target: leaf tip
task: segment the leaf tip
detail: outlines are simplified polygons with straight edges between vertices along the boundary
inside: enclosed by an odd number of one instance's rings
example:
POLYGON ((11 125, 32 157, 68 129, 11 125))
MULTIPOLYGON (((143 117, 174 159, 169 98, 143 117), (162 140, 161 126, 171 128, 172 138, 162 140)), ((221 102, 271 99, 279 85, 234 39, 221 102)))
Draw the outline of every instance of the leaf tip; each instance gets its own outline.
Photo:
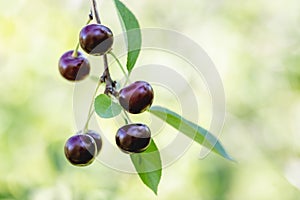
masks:
POLYGON ((227 158, 226 156, 227 160, 228 160, 235 163, 238 163, 238 161, 229 155, 227 153, 227 158))
POLYGON ((220 156, 232 162, 237 163, 238 163, 236 159, 235 159, 224 150, 222 154, 219 154, 220 156))
POLYGON ((158 185, 157 185, 153 187, 152 185, 152 187, 148 185, 145 185, 150 189, 151 189, 153 193, 157 196, 158 196, 158 185))

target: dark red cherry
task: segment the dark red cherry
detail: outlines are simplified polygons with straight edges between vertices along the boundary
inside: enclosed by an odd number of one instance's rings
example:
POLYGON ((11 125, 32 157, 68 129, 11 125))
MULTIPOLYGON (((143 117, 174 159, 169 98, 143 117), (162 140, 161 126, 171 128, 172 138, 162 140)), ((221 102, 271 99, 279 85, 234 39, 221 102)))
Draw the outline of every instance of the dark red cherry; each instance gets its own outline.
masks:
POLYGON ((88 130, 86 134, 92 137, 95 141, 97 148, 97 156, 100 152, 102 147, 102 139, 100 135, 100 133, 99 135, 96 131, 92 130, 88 130))
POLYGON ((96 154, 97 149, 95 141, 92 137, 86 134, 78 134, 69 138, 66 143, 64 149, 65 155, 71 164, 78 166, 85 166, 89 165, 94 161, 96 154))
POLYGON ((129 124, 122 127, 117 131, 116 138, 116 143, 119 148, 123 151, 127 153, 137 153, 142 152, 146 150, 150 143, 151 138, 151 134, 150 130, 147 125, 141 124, 129 124))
POLYGON ((98 55, 102 55, 106 53, 111 49, 113 42, 113 34, 111 30, 107 27, 103 25, 99 24, 91 24, 84 27, 83 27, 79 35, 79 40, 81 48, 87 53, 93 55, 97 56, 98 55))
POLYGON ((154 93, 152 88, 150 84, 144 81, 137 81, 120 90, 119 95, 119 102, 124 109, 130 113, 135 114, 141 113, 148 109, 152 104, 154 96, 154 93))
POLYGON ((87 59, 82 53, 78 51, 76 57, 73 56, 73 50, 70 50, 63 54, 59 60, 59 65, 58 63, 59 69, 59 71, 62 76, 68 80, 73 81, 83 80, 83 79, 89 75, 90 69, 90 65, 87 59))

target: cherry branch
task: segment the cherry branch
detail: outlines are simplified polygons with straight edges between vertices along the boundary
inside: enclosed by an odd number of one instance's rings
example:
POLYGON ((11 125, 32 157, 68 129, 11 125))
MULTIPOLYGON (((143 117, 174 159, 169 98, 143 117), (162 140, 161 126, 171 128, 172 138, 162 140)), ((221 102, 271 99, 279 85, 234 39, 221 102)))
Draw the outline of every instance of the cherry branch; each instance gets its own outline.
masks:
MULTIPOLYGON (((104 93, 108 95, 109 94, 114 95, 112 96, 117 96, 118 94, 118 93, 115 88, 116 86, 116 82, 112 80, 109 70, 108 63, 107 55, 105 53, 103 56, 104 67, 104 71, 101 77, 100 78, 100 82, 102 82, 106 84, 106 87, 104 93)), ((97 23, 100 24, 101 24, 101 22, 100 17, 98 12, 96 0, 92 0, 92 4, 95 18, 97 23)))
POLYGON ((97 6, 96 0, 92 0, 92 4, 95 18, 97 23, 100 24, 101 24, 101 22, 98 11, 97 6))

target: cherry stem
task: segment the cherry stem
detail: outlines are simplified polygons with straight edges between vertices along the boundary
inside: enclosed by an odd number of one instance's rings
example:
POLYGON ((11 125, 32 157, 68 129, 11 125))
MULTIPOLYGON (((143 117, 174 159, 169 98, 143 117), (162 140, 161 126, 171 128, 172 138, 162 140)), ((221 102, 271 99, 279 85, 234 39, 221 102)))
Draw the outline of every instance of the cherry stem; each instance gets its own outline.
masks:
POLYGON ((78 42, 74 51, 73 52, 72 57, 76 58, 78 56, 79 42, 78 42))
MULTIPOLYGON (((78 42, 76 46, 74 51, 73 52, 72 57, 76 58, 78 56, 79 42, 78 42)), ((91 13, 90 11, 89 18, 86 23, 86 25, 90 23, 93 19, 92 11, 91 13)))
POLYGON ((97 6, 96 0, 92 0, 93 9, 95 18, 96 18, 96 22, 99 24, 101 24, 101 22, 98 11, 97 6))
POLYGON ((99 82, 99 77, 98 76, 94 76, 93 75, 89 76, 90 79, 95 82, 99 82))
POLYGON ((123 73, 126 78, 128 77, 128 76, 125 70, 120 61, 115 54, 111 51, 109 53, 116 61, 123 73))
POLYGON ((129 76, 126 72, 123 66, 120 61, 115 54, 111 51, 109 53, 116 61, 122 71, 122 72, 124 75, 126 79, 124 85, 125 86, 130 80, 129 81, 129 76))
POLYGON ((84 129, 84 133, 86 133, 88 130, 88 126, 91 118, 94 112, 94 111, 93 107, 94 103, 97 93, 98 90, 102 83, 103 82, 98 82, 97 86, 96 87, 95 91, 93 95, 91 103, 89 107, 89 110, 87 120, 86 122, 83 131, 84 129))
MULTIPOLYGON (((125 124, 127 124, 132 123, 132 122, 129 116, 124 108, 122 108, 123 113, 122 116, 125 122, 125 124)), ((112 99, 117 100, 117 98, 116 97, 112 97, 112 99)))
POLYGON ((125 123, 126 125, 130 123, 132 123, 132 122, 129 116, 125 110, 123 108, 123 115, 124 113, 123 119, 124 117, 125 123))

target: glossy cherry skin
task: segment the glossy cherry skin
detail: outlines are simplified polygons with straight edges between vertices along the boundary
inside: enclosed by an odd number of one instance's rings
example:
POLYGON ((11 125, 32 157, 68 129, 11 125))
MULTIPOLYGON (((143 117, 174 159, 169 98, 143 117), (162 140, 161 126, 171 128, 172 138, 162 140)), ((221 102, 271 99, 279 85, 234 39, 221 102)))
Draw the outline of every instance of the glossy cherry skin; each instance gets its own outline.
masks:
POLYGON ((115 139, 116 139, 116 143, 117 145, 123 152, 128 153, 139 153, 145 151, 149 145, 151 140, 151 132, 148 126, 147 126, 143 124, 137 124, 139 123, 135 124, 129 124, 122 127, 118 129, 115 139))
POLYGON ((154 93, 152 88, 150 84, 144 81, 137 81, 120 90, 119 95, 119 102, 122 107, 127 111, 130 113, 135 114, 141 113, 148 109, 152 104, 154 96, 154 93))
POLYGON ((83 79, 89 75, 90 70, 90 66, 89 62, 85 56, 80 52, 78 50, 76 58, 73 55, 73 50, 70 50, 65 53, 60 57, 58 67, 59 67, 59 71, 62 76, 68 80, 73 81, 83 80, 83 79))
POLYGON ((69 138, 66 143, 64 149, 65 155, 71 164, 78 166, 86 166, 91 164, 94 160, 97 152, 97 148, 95 140, 90 136, 86 134, 78 134, 69 138))
POLYGON ((82 28, 79 35, 79 40, 81 48, 87 53, 95 56, 102 55, 109 51, 111 49, 113 42, 113 34, 111 30, 107 27, 103 25, 99 24, 90 24, 82 28))
POLYGON ((97 156, 100 152, 102 147, 102 139, 100 135, 100 133, 99 135, 96 131, 92 130, 88 130, 86 134, 92 137, 94 140, 96 144, 97 148, 97 156))

